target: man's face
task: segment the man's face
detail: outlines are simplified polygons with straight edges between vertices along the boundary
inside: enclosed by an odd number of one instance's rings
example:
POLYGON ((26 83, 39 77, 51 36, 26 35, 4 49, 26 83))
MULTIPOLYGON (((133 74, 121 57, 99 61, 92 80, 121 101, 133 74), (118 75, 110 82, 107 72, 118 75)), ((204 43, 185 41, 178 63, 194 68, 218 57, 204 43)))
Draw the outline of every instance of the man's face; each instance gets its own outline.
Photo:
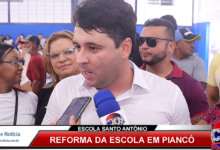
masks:
MULTIPOLYGON (((167 56, 167 47, 169 43, 169 41, 163 40, 157 40, 157 42, 156 47, 149 47, 146 42, 146 41, 139 47, 139 51, 142 58, 142 61, 147 65, 153 66, 154 65, 164 60, 167 56)), ((141 37, 151 37, 167 39, 166 34, 166 27, 162 27, 162 26, 157 27, 149 26, 150 27, 146 27, 142 30, 141 37)))
POLYGON ((40 34, 39 33, 38 37, 41 41, 42 38, 42 35, 40 34))
POLYGON ((180 40, 182 41, 178 42, 177 47, 181 53, 182 54, 186 56, 192 56, 194 51, 195 45, 194 46, 194 41, 188 41, 180 40))
POLYGON ((112 84, 119 76, 123 67, 123 63, 121 51, 121 46, 118 48, 116 48, 113 39, 109 38, 107 34, 97 32, 97 31, 93 30, 86 32, 81 28, 80 27, 76 27, 75 26, 73 43, 76 48, 76 54, 77 58, 76 61, 82 74, 85 78, 86 84, 91 87, 96 87, 97 89, 101 89, 106 87, 112 84))
POLYGON ((26 51, 27 53, 31 53, 34 47, 33 48, 34 44, 33 43, 29 41, 30 42, 26 42, 25 45, 26 51))

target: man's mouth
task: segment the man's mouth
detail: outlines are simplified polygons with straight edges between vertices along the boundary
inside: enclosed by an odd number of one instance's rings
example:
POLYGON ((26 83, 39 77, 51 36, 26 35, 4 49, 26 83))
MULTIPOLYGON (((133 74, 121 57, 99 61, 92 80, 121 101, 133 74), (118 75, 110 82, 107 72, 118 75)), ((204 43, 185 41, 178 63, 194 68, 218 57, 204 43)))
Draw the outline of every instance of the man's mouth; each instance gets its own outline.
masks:
POLYGON ((86 74, 92 74, 92 72, 85 71, 86 74))

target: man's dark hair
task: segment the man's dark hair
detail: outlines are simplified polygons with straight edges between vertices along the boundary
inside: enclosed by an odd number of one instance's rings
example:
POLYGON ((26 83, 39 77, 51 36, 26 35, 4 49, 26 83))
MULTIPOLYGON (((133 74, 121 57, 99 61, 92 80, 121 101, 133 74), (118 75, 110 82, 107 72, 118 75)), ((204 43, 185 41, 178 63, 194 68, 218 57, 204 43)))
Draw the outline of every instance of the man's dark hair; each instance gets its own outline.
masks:
POLYGON ((123 41, 127 38, 130 38, 132 41, 132 45, 136 44, 135 43, 136 31, 136 22, 137 20, 135 12, 133 10, 131 5, 127 3, 122 0, 85 0, 76 7, 76 10, 73 16, 73 21, 75 26, 77 26, 81 28, 86 32, 90 30, 95 30, 100 33, 106 33, 112 40, 113 38, 116 48, 118 48, 123 41))
POLYGON ((37 34, 40 35, 42 35, 42 33, 37 34))
POLYGON ((166 37, 170 39, 170 40, 174 40, 175 36, 175 30, 173 25, 170 21, 160 18, 159 19, 157 18, 153 19, 150 19, 146 21, 145 21, 144 25, 145 27, 152 26, 157 26, 157 27, 161 26, 166 27, 166 37))
POLYGON ((37 47, 40 45, 40 39, 36 36, 31 36, 29 40, 30 42, 35 43, 36 43, 37 47))
POLYGON ((174 26, 175 30, 177 30, 177 23, 175 18, 171 15, 165 15, 160 18, 170 21, 174 26))

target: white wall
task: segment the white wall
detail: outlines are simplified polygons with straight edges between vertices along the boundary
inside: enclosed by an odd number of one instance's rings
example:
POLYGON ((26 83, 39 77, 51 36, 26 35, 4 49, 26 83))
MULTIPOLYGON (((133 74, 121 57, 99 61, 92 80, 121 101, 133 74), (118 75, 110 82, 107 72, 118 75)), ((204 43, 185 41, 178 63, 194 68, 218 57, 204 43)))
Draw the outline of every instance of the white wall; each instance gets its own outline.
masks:
MULTIPOLYGON (((16 1, 10 2, 10 22, 13 23, 71 23, 71 16, 72 18, 71 9, 71 0, 24 0, 20 1, 16 1)), ((8 2, 7 2, 0 0, 0 23, 8 23, 8 2)))
POLYGON ((174 16, 174 17, 177 21, 178 26, 191 26, 192 24, 192 10, 193 4, 192 0, 174 0, 174 5, 172 6, 168 6, 152 5, 148 5, 148 1, 144 0, 138 0, 137 3, 137 24, 143 24, 147 19, 156 18, 160 18, 161 16, 169 14, 174 16))
POLYGON ((220 21, 220 0, 194 0, 194 23, 209 22, 216 22, 220 21))
POLYGON ((8 2, 0 2, 0 17, 1 15, 0 19, 0 23, 7 23, 8 21, 8 2))

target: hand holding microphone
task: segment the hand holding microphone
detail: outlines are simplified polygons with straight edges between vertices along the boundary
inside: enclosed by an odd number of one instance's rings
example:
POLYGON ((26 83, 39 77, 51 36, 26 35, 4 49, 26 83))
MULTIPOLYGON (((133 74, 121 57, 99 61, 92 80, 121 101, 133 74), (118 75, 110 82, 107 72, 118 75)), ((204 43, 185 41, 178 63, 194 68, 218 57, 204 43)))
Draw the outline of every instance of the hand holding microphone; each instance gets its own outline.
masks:
POLYGON ((114 96, 111 92, 110 90, 104 89, 106 90, 102 90, 96 93, 94 97, 94 102, 97 109, 97 113, 103 125, 129 125, 128 121, 123 111, 120 107, 114 96))

